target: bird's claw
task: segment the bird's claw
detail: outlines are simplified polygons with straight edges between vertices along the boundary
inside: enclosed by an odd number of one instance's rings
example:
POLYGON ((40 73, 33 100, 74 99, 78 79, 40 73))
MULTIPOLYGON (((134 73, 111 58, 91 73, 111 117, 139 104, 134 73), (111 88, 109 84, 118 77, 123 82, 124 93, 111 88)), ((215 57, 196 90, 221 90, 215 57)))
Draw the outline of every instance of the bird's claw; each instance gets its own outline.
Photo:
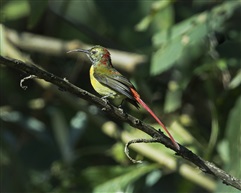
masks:
POLYGON ((102 97, 101 98, 105 103, 105 105, 107 105, 109 101, 108 102, 107 96, 102 97))
POLYGON ((122 107, 121 106, 120 104, 118 107, 118 110, 122 113, 120 114, 124 114, 124 111, 122 107))
POLYGON ((102 99, 106 99, 110 96, 107 95, 102 97, 100 98, 102 99))
MULTIPOLYGON (((104 104, 105 102, 104 106, 107 106, 109 102, 108 98, 107 100, 108 96, 104 96, 100 98, 104 101, 104 104)), ((110 108, 107 107, 104 107, 100 110, 105 111, 106 111, 110 108)))

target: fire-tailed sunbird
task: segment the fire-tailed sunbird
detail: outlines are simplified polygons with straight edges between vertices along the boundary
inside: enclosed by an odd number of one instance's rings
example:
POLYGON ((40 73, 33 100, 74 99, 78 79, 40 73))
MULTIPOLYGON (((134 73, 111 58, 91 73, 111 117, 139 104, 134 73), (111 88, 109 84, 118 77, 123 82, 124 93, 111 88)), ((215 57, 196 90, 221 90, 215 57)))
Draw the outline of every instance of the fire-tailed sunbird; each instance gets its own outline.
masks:
POLYGON ((149 107, 143 101, 133 85, 130 81, 113 67, 109 51, 105 48, 97 45, 88 50, 80 49, 71 50, 67 53, 74 52, 82 52, 86 54, 91 61, 92 65, 90 69, 90 77, 91 83, 94 89, 101 95, 105 98, 118 99, 124 100, 125 99, 131 103, 136 107, 139 108, 139 104, 151 114, 151 115, 167 133, 176 149, 181 149, 177 143, 172 136, 165 126, 149 107))

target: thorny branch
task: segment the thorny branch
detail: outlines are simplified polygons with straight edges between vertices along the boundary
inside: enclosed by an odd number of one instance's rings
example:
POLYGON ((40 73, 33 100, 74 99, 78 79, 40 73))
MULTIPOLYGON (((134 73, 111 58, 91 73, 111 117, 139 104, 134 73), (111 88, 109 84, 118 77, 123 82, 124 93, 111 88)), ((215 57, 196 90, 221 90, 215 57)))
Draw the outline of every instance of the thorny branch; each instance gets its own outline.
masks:
MULTIPOLYGON (((139 129, 154 138, 156 142, 162 143, 162 144, 176 152, 176 154, 191 162, 197 166, 200 170, 204 172, 212 175, 223 181, 223 183, 231 186, 237 189, 241 190, 241 180, 238 179, 219 168, 212 163, 205 160, 195 154, 184 146, 180 145, 180 151, 176 150, 169 138, 165 136, 162 132, 155 130, 153 127, 126 113, 102 99, 74 85, 69 82, 65 79, 60 78, 40 68, 33 64, 23 62, 19 60, 7 58, 0 56, 0 63, 25 73, 31 78, 38 78, 43 79, 48 82, 50 82, 60 88, 62 91, 69 92, 94 104, 103 109, 110 115, 120 120, 129 124, 134 127, 139 129)), ((129 145, 134 142, 130 142, 129 145)))

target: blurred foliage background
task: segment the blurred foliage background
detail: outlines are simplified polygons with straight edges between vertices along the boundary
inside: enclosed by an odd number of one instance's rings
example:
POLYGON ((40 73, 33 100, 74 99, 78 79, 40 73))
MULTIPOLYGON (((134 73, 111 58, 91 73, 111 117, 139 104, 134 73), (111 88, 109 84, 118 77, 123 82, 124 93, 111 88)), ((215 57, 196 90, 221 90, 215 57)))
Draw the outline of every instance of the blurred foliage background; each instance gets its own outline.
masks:
MULTIPOLYGON (((123 56, 112 61, 121 60, 119 68, 134 83, 141 96, 162 119, 176 139, 202 157, 216 164, 234 176, 241 178, 240 160, 241 156, 241 94, 240 45, 240 1, 192 0, 188 1, 168 0, 153 1, 135 0, 130 1, 76 0, 41 1, 25 0, 1 0, 0 16, 1 24, 0 48, 1 55, 28 61, 30 59, 43 68, 61 77, 65 77, 74 84, 95 94, 90 84, 88 72, 90 64, 84 56, 73 57, 66 54, 66 50, 61 50, 61 42, 80 41, 85 45, 101 45, 117 51, 125 51, 123 56), (35 48, 22 45, 31 44, 30 38, 21 43, 17 42, 11 32, 20 33, 20 40, 22 32, 28 32, 34 37, 40 35, 40 40, 34 43, 35 48), (125 62, 125 57, 135 53, 143 57, 143 61, 132 63, 125 62), (50 52, 53 38, 59 47, 58 55, 50 52), (39 49, 44 41, 48 44, 39 49)), ((144 160, 144 164, 136 165, 131 163, 123 152, 124 145, 128 140, 138 138, 149 138, 145 134, 108 116, 91 104, 40 80, 30 80, 23 83, 29 87, 25 91, 18 84, 26 75, 1 65, 0 88, 0 119, 1 123, 0 138, 1 192, 136 192, 141 193, 174 192, 239 192, 232 187, 228 187, 210 176, 202 174, 198 169, 177 156, 160 144, 138 144, 132 146, 131 154, 134 158, 144 160)), ((144 110, 138 110, 125 103, 125 111, 159 128, 144 110)))

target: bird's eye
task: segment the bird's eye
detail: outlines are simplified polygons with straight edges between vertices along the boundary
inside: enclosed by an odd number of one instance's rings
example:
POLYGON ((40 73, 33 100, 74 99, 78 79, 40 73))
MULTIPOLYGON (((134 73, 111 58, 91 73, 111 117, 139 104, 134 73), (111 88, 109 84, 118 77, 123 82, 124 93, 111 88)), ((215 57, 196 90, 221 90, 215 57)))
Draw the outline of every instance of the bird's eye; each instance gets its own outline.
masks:
POLYGON ((92 54, 96 54, 98 52, 94 50, 93 49, 92 54))

